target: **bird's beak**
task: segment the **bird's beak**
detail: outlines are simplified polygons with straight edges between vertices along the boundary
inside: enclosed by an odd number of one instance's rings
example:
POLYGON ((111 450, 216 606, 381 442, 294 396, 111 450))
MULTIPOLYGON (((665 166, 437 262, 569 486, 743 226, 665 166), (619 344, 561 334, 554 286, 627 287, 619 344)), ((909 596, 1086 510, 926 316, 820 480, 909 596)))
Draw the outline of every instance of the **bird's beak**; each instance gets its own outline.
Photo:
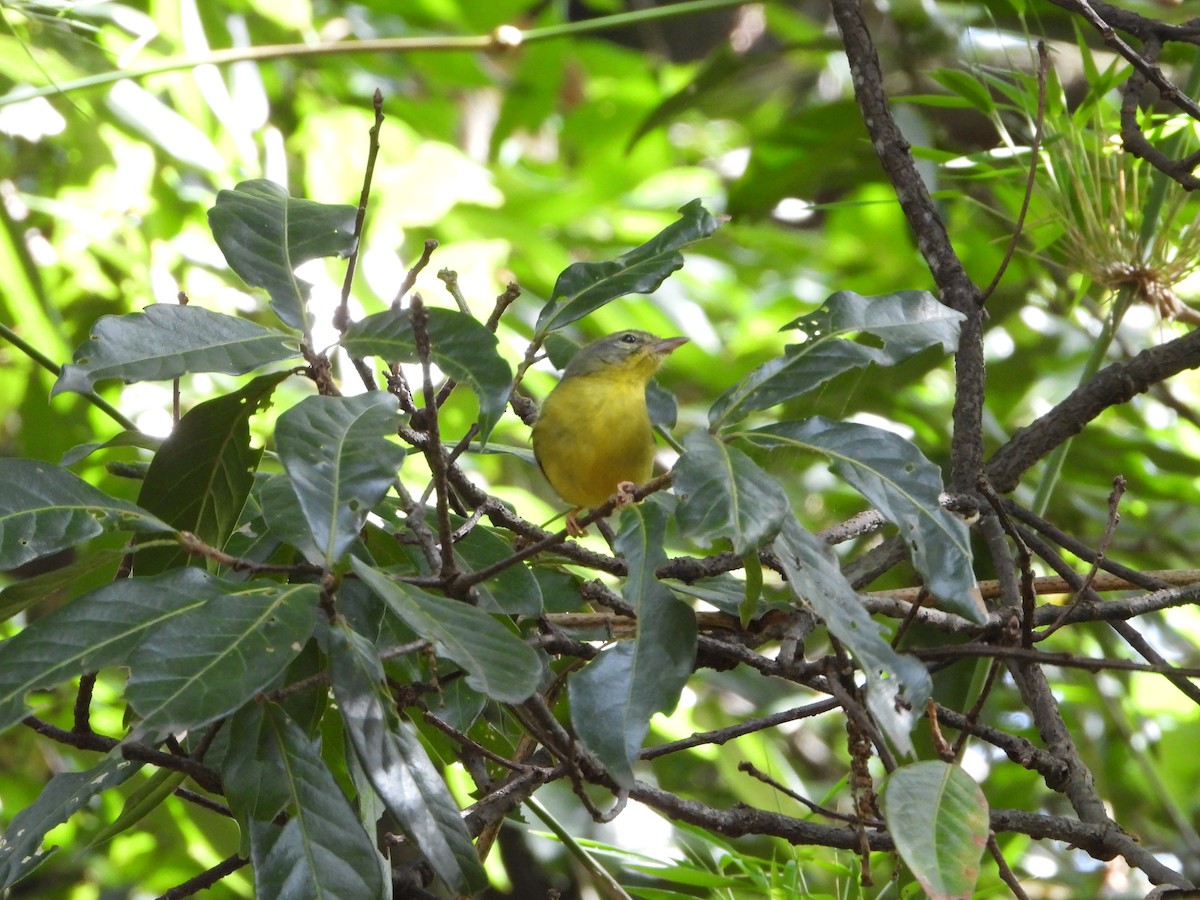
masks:
POLYGON ((671 337, 673 338, 660 339, 651 345, 651 349, 660 356, 664 356, 686 343, 690 340, 685 337, 671 337))

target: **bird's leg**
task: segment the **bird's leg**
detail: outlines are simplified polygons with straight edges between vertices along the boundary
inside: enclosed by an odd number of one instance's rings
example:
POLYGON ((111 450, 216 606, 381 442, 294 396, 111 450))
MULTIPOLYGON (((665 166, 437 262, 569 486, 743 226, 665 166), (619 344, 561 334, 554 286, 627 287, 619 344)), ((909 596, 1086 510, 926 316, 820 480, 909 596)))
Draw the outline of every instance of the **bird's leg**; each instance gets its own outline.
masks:
POLYGON ((579 525, 578 521, 578 517, 583 511, 583 507, 577 507, 566 514, 566 529, 569 535, 573 537, 579 537, 587 534, 587 527, 579 525))

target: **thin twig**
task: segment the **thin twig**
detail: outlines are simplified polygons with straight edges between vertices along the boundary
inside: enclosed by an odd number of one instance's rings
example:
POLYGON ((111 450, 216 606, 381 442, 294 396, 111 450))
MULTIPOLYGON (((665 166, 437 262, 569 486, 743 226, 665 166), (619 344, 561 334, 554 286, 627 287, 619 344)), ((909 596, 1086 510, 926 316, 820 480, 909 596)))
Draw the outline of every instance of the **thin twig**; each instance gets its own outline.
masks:
POLYGON ((183 900, 209 888, 228 875, 248 864, 251 860, 234 854, 197 876, 169 890, 160 896, 157 900, 183 900))
MULTIPOLYGON (((384 118, 382 110, 383 100, 382 92, 377 88, 373 96, 374 123, 369 132, 368 153, 354 227, 354 246, 348 259, 339 304, 333 316, 333 325, 344 336, 350 324, 349 311, 349 299, 362 245, 365 218, 380 144, 379 137, 384 118)), ((378 390, 378 385, 370 368, 362 358, 351 356, 351 362, 368 392, 378 390)))
POLYGON ((391 309, 399 308, 405 295, 411 290, 420 272, 428 265, 431 255, 439 245, 437 240, 428 239, 424 241, 422 253, 420 257, 407 272, 399 287, 391 303, 391 309))
POLYGON ((453 531, 449 511, 449 486, 447 478, 447 459, 440 439, 438 411, 436 405, 436 397, 432 379, 432 350, 428 328, 428 316, 424 304, 414 295, 409 307, 414 338, 422 371, 424 403, 423 418, 424 429, 429 438, 425 453, 430 466, 435 496, 441 560, 440 575, 447 584, 457 573, 452 536, 453 531))
POLYGON ((1033 643, 1033 626, 1036 604, 1035 576, 1032 567, 1032 558, 1027 545, 1009 518, 1004 506, 984 475, 977 481, 977 488, 994 510, 1000 525, 1013 542, 1017 552, 1019 569, 1021 573, 1020 588, 1022 607, 1021 638, 1022 646, 1031 647, 1033 643))
MULTIPOLYGON (((859 820, 852 816, 840 813, 816 803, 791 790, 770 776, 760 771, 751 762, 743 761, 738 764, 738 771, 743 772, 777 790, 807 808, 811 812, 838 821, 857 824, 859 820)), ((872 819, 865 823, 873 827, 883 827, 883 821, 872 819)))
POLYGON ((1003 258, 992 280, 980 293, 979 304, 984 304, 998 286, 1014 254, 1022 232, 1035 185, 1043 133, 1046 104, 1046 87, 1049 62, 1048 53, 1045 41, 1039 40, 1037 44, 1038 62, 1037 70, 1038 86, 1038 97, 1035 118, 1035 127, 1030 149, 1031 159, 1024 195, 1014 228, 1003 258))
POLYGON ((1045 640, 1067 621, 1074 610, 1088 594, 1097 576, 1120 519, 1119 504, 1126 488, 1126 480, 1118 474, 1113 480, 1113 487, 1108 499, 1108 512, 1105 529, 1090 567, 1081 584, 1059 618, 1037 636, 1036 641, 1045 640))
POLYGON ((303 576, 318 575, 323 571, 320 567, 305 563, 293 564, 285 564, 265 563, 254 560, 233 556, 207 544, 192 532, 180 531, 177 536, 181 549, 189 554, 202 556, 235 571, 246 571, 260 573, 268 572, 303 576))

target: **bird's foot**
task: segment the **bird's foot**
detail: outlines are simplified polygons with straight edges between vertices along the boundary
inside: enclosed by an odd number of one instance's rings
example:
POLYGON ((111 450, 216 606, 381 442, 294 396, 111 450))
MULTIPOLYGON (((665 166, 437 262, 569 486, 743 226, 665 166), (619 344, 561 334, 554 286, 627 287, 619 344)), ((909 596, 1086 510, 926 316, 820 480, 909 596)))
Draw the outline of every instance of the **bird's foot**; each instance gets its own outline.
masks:
POLYGON ((578 516, 583 512, 583 508, 576 508, 567 513, 565 522, 568 535, 575 537, 579 537, 587 534, 587 527, 579 525, 578 516))
POLYGON ((616 499, 615 511, 634 503, 636 499, 634 493, 638 485, 634 482, 630 481, 623 481, 618 483, 615 495, 616 499))

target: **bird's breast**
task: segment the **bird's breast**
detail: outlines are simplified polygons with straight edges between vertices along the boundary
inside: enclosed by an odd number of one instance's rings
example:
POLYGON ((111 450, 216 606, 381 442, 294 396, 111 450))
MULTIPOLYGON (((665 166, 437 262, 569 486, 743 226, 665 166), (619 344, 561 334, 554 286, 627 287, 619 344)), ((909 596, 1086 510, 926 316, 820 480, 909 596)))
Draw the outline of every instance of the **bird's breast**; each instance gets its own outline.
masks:
POLYGON ((584 507, 595 507, 606 501, 622 481, 645 482, 651 476, 654 450, 650 423, 645 402, 645 385, 640 383, 609 379, 603 382, 590 376, 579 376, 561 382, 546 400, 534 430, 535 451, 551 485, 567 502, 584 507))

